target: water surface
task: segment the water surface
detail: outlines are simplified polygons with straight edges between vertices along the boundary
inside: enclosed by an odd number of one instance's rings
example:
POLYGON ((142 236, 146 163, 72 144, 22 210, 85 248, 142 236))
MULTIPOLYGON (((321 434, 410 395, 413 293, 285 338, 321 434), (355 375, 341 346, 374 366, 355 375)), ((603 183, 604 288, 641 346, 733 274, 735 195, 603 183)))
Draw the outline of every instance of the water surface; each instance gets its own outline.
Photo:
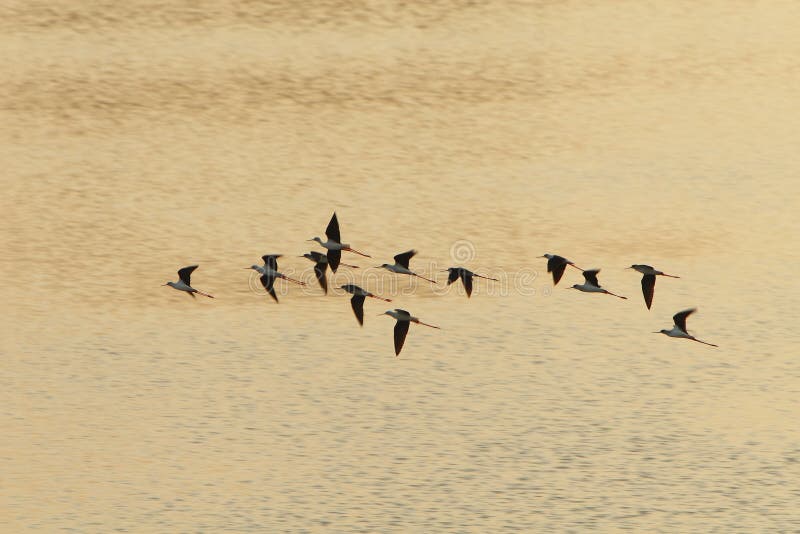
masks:
POLYGON ((170 2, 157 8, 147 3, 12 2, 2 8, 0 66, 7 77, 0 98, 2 161, 0 289, 4 295, 0 379, 0 524, 8 531, 503 531, 783 531, 800 528, 796 285, 798 169, 799 6, 792 2, 457 2, 420 3, 170 2), (412 326, 404 351, 395 359, 385 303, 367 302, 365 327, 358 328, 344 295, 289 289, 276 306, 244 269, 266 253, 283 253, 282 268, 309 277, 306 239, 322 233, 333 209, 339 213, 344 239, 374 258, 349 257, 363 269, 338 273, 337 284, 362 281, 443 331, 412 326), (430 275, 462 258, 470 269, 502 278, 494 285, 481 280, 469 301, 457 288, 413 287, 368 269, 411 247, 421 251, 411 264, 430 275), (559 252, 586 268, 603 267, 600 280, 628 301, 563 290, 582 278, 573 270, 553 289, 539 254, 559 252), (719 349, 650 333, 669 326, 673 312, 698 305, 688 326, 719 349), (645 309, 632 263, 649 263, 682 278, 658 280, 653 310, 645 309), (195 301, 161 285, 190 263, 200 263, 193 284, 218 298, 195 301))

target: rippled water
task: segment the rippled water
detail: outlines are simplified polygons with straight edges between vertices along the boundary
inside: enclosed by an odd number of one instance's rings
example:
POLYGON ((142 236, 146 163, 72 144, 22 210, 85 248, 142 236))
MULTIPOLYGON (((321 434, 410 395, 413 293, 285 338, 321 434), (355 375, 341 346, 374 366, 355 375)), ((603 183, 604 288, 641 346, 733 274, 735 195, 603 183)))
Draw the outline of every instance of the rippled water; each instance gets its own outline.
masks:
POLYGON ((800 528, 800 434, 798 430, 797 235, 800 58, 799 7, 795 2, 444 2, 428 3, 276 2, 12 2, 0 8, 3 84, 0 111, 3 314, 0 385, 0 527, 10 532, 28 531, 504 531, 788 531, 800 528), (394 358, 386 303, 367 301, 365 327, 358 328, 345 295, 288 287, 276 306, 244 269, 268 252, 285 254, 280 267, 308 280, 310 263, 301 257, 337 210, 344 240, 374 257, 344 256, 362 269, 339 271, 335 283, 360 282, 443 330, 412 326, 401 357, 394 358), (574 269, 553 289, 540 254, 561 253, 585 268, 603 267, 599 280, 628 301, 562 289, 582 280, 574 269), (440 287, 418 286, 371 268, 412 247, 421 250, 411 266, 440 280, 440 287), (500 281, 480 281, 471 300, 455 285, 445 291, 441 272, 457 260, 500 281), (688 326, 719 349, 651 334, 670 325, 673 312, 698 305, 688 326), (682 278, 658 280, 653 310, 645 309, 632 263, 649 263, 682 278), (195 301, 161 285, 190 263, 200 263, 192 284, 218 297, 195 301))

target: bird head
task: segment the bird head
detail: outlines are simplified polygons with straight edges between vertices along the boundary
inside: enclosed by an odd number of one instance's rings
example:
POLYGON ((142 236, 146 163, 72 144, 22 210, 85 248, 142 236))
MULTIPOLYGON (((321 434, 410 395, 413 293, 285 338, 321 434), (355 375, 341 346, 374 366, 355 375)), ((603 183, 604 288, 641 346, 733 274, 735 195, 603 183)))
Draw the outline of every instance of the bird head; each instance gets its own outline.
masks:
POLYGON ((309 241, 315 241, 321 244, 323 243, 320 237, 319 238, 318 236, 308 240, 309 241))

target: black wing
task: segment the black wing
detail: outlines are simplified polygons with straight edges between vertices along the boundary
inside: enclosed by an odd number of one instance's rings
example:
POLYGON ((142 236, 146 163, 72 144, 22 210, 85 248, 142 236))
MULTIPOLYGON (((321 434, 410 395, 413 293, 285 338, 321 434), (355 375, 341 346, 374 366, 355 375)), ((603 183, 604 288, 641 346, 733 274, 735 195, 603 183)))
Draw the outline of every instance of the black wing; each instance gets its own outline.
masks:
POLYGON ((397 321, 394 330, 394 343, 396 356, 399 355, 404 343, 407 334, 409 329, 410 323, 409 321, 397 321))
POLYGON ((357 291, 361 289, 359 286, 352 284, 346 284, 340 287, 349 293, 350 293, 355 295, 357 291))
POLYGON ((272 297, 276 302, 279 302, 274 287, 275 277, 270 275, 265 274, 260 277, 260 280, 265 289, 272 297))
POLYGON ((313 261, 317 263, 326 263, 327 265, 327 258, 325 254, 317 251, 310 251, 308 254, 313 261))
POLYGON ((687 317, 696 311, 696 307, 679 312, 673 316, 674 324, 678 326, 683 332, 688 334, 688 331, 686 327, 686 321, 687 317))
POLYGON ((601 287, 597 278, 597 274, 601 271, 598 269, 591 270, 587 270, 582 273, 586 281, 587 282, 597 287, 601 287))
POLYGON ((567 263, 562 263, 554 266, 553 269, 550 269, 550 263, 552 259, 548 261, 548 271, 552 271, 552 275, 554 284, 554 286, 558 284, 564 273, 566 269, 567 263))
POLYGON ((395 254, 394 259, 397 264, 402 266, 408 269, 409 267, 409 262, 412 257, 417 254, 417 250, 410 250, 396 255, 395 254))
POLYGON ((565 258, 557 255, 553 255, 552 257, 548 258, 548 262, 547 267, 548 272, 553 272, 557 268, 563 266, 565 267, 568 262, 565 258))
POLYGON ((362 296, 354 295, 351 299, 351 305, 357 319, 360 325, 363 326, 364 314, 363 308, 364 302, 366 297, 362 296))
POLYGON ((178 275, 180 280, 187 285, 190 286, 190 278, 191 274, 194 270, 198 268, 198 265, 188 266, 183 268, 178 271, 178 275))
POLYGON ((265 255, 261 257, 264 262, 265 266, 275 271, 279 270, 278 269, 277 262, 277 258, 282 256, 279 254, 275 254, 271 255, 265 255))
POLYGON ((331 270, 335 273, 339 265, 341 257, 341 250, 327 250, 327 261, 330 266, 331 270))
POLYGON ((654 292, 654 288, 656 281, 656 275, 645 275, 642 277, 641 284, 643 293, 647 308, 650 309, 652 303, 654 292))
POLYGON ((473 286, 473 273, 462 268, 461 275, 461 279, 465 288, 468 298, 471 297, 473 286))
POLYGON ((314 266, 315 275, 320 285, 327 295, 328 290, 327 279, 325 274, 327 269, 327 263, 316 263, 314 266))
POLYGON ((459 269, 457 268, 450 268, 448 269, 449 273, 448 276, 447 285, 449 285, 453 283, 458 280, 459 276, 459 269))
POLYGON ((335 211, 327 227, 325 232, 328 239, 337 243, 341 243, 340 233, 338 220, 335 211))

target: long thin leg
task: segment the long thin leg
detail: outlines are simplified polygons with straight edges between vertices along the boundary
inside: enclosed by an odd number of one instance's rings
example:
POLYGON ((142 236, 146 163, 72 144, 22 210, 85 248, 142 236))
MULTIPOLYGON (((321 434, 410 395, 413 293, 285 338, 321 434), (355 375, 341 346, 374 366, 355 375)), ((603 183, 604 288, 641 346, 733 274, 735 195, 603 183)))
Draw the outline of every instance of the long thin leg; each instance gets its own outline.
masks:
POLYGON ((358 254, 364 257, 368 257, 371 258, 371 256, 356 250, 348 247, 349 248, 342 249, 344 250, 358 254))
POLYGON ((718 347, 718 345, 710 343, 697 339, 693 337, 690 337, 691 340, 701 343, 711 346, 716 347, 718 347))
POLYGON ((278 277, 285 280, 301 285, 306 285, 306 283, 302 281, 288 277, 288 276, 282 274, 278 274, 278 277))
POLYGON ((431 283, 436 284, 436 282, 421 275, 414 273, 413 276, 415 276, 427 281, 431 283))

